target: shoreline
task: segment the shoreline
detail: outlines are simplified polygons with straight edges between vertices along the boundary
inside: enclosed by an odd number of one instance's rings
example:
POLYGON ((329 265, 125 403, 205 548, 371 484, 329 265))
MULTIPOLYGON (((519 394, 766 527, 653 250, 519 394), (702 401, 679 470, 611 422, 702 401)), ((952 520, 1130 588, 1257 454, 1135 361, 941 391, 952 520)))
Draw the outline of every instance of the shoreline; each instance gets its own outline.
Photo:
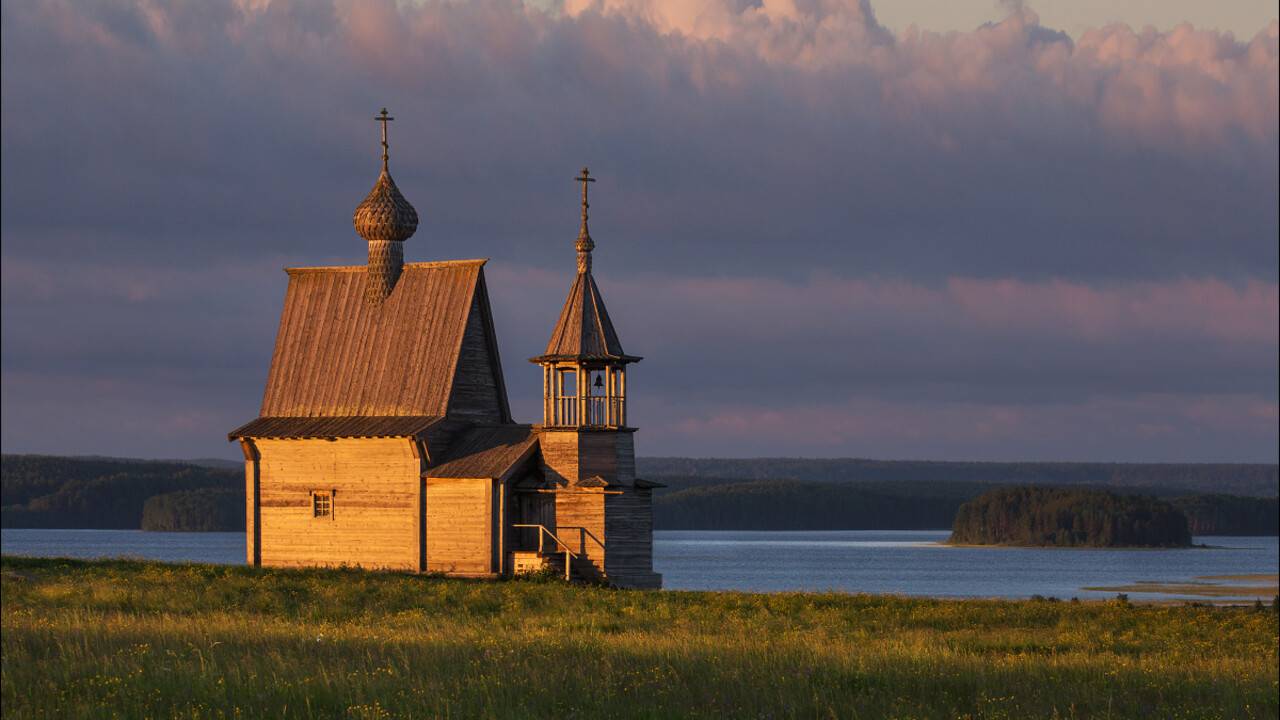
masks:
MULTIPOLYGON (((1078 550, 1111 551, 1117 550, 1132 551, 1174 551, 1208 549, 1227 550, 1248 550, 1251 548, 1242 548, 1230 546, 1202 544, 1193 544, 1185 546, 1088 546, 1084 545, 1074 546, 1042 545, 996 544, 951 543, 946 541, 939 541, 931 544, 943 547, 977 549, 1016 549, 1039 550, 1078 550)), ((1280 537, 1280 536, 1205 536, 1209 537, 1280 537)))
MULTIPOLYGON (((93 558, 59 557, 1 554, 0 566, 31 563, 38 566, 64 565, 68 568, 105 568, 113 565, 172 568, 225 569, 235 572, 289 576, 323 573, 349 573, 374 577, 393 577, 474 584, 523 584, 531 581, 515 577, 476 578, 452 577, 395 570, 336 567, 290 568, 278 567, 252 567, 242 564, 225 564, 188 561, 166 561, 135 557, 93 558)), ((1189 596, 1172 598, 1128 597, 1125 603, 1133 605, 1239 607, 1256 605, 1257 601, 1276 594, 1276 588, 1271 586, 1219 586, 1193 581, 1211 579, 1276 578, 1268 574, 1245 574, 1225 576, 1199 576, 1188 582, 1137 581, 1123 586, 1088 586, 1079 588, 1080 592, 1128 594, 1141 593, 1189 596), (1172 587, 1231 588, 1240 587, 1265 593, 1198 595, 1194 593, 1141 588, 1158 586, 1172 587)), ((606 588, 619 593, 655 593, 663 595, 696 595, 758 597, 801 596, 863 598, 910 601, 956 603, 980 602, 984 603, 1115 604, 1117 597, 1088 597, 1033 594, 1015 597, 992 595, 953 596, 882 592, 866 592, 830 589, 753 590, 749 589, 684 589, 626 590, 606 588)), ((0 574, 7 582, 21 582, 28 578, 19 571, 5 566, 0 574)), ((565 588, 591 587, 583 584, 565 583, 565 588)))

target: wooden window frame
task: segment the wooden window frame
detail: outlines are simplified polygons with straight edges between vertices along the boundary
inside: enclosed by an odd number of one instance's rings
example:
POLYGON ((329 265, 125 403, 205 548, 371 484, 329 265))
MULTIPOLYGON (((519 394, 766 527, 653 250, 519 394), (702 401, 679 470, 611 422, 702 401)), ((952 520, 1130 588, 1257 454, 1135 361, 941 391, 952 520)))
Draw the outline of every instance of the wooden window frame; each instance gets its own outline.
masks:
POLYGON ((312 516, 312 520, 326 520, 333 521, 335 514, 335 505, 336 489, 327 489, 323 490, 314 490, 310 493, 312 516), (325 511, 322 515, 320 511, 322 497, 325 511))

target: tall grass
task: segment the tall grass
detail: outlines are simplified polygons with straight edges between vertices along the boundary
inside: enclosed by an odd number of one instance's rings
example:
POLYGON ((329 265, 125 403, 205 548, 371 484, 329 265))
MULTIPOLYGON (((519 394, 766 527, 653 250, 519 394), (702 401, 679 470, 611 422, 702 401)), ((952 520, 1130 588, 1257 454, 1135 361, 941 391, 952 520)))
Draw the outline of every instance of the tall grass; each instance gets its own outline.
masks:
POLYGON ((316 717, 557 717, 688 717, 991 718, 1061 717, 1244 718, 1277 716, 1277 618, 1274 610, 1010 601, 941 601, 865 595, 627 592, 549 582, 476 582, 357 571, 282 571, 220 566, 4 558, 0 697, 5 717, 316 717))

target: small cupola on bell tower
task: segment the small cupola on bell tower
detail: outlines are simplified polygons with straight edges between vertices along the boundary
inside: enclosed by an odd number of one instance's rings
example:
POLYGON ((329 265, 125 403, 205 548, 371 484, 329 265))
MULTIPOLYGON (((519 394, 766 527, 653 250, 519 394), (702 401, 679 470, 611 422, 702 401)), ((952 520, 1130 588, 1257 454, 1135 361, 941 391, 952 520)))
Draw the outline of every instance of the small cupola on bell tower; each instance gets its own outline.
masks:
POLYGON ((403 266, 403 242, 415 233, 418 223, 418 213, 400 192, 389 172, 389 148, 387 140, 387 122, 394 120, 384 107, 375 119, 382 124, 382 161, 381 172, 369 194, 355 209, 353 221, 356 232, 368 242, 368 255, 366 300, 373 305, 380 304, 390 296, 400 276, 403 266))
POLYGON ((543 367, 544 407, 543 428, 627 428, 626 391, 626 366, 642 359, 624 352, 592 274, 592 252, 595 246, 588 228, 588 187, 594 180, 585 166, 575 180, 582 184, 581 225, 575 245, 577 253, 577 275, 544 354, 530 359, 543 367))

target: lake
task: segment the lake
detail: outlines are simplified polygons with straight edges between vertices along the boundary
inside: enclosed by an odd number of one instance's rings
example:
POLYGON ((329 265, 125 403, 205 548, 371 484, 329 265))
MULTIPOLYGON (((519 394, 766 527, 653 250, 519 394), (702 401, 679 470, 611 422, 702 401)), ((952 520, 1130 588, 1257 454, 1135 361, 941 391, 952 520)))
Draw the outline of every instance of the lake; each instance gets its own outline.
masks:
MULTIPOLYGON (((1144 549, 1070 549, 950 547, 938 544, 949 536, 947 531, 841 531, 819 532, 659 531, 655 533, 655 569, 663 574, 666 590, 819 591, 824 590, 943 597, 991 597, 1022 598, 1037 594, 1062 598, 1110 598, 1115 592, 1087 591, 1082 587, 1124 585, 1140 581, 1183 582, 1206 575, 1275 574, 1280 560, 1277 537, 1197 537, 1194 542, 1212 547, 1174 550, 1144 549)), ((0 531, 0 552, 6 554, 87 558, 128 557, 173 562, 244 563, 244 533, 156 533, 120 530, 14 529, 0 531)), ((1182 595, 1130 592, 1132 599, 1205 599, 1182 595)))

